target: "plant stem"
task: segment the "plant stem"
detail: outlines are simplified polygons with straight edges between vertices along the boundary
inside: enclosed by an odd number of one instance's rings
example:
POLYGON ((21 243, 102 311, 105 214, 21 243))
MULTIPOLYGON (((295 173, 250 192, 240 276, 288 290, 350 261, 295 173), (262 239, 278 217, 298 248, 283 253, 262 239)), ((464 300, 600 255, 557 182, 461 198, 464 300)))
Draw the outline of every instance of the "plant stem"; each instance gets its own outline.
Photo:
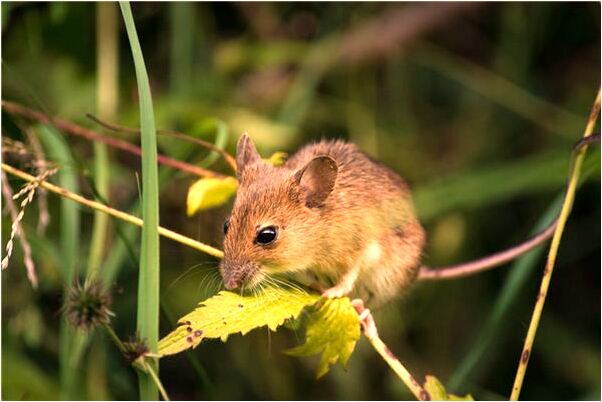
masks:
MULTIPOLYGON (((227 164, 231 167, 233 171, 236 171, 236 162, 234 158, 224 150, 207 141, 173 130, 157 130, 157 134, 162 135, 169 136, 201 146, 219 154, 223 157, 227 164)), ((85 115, 91 120, 107 129, 117 132, 124 132, 137 134, 141 133, 139 129, 128 127, 107 122, 91 114, 85 115)))
POLYGON ((103 325, 112 340, 118 348, 123 355, 126 351, 125 347, 122 342, 116 334, 113 329, 109 324, 105 324, 103 325))
MULTIPOLYGON (((45 181, 40 181, 40 187, 44 188, 63 197, 67 198, 76 202, 107 214, 140 227, 143 227, 143 220, 139 218, 119 210, 110 207, 98 202, 90 200, 77 194, 45 181)), ((160 226, 158 228, 159 234, 165 237, 197 250, 221 259, 224 253, 220 250, 160 226)), ((9 165, 2 163, 1 166, 3 170, 26 181, 31 182, 36 181, 35 177, 24 172, 9 165)))
MULTIPOLYGON (((571 170, 569 182, 556 228, 552 240, 543 276, 528 331, 520 357, 517 371, 511 395, 509 400, 518 400, 524 379, 533 344, 535 338, 551 279, 561 238, 574 201, 575 191, 579 178, 581 166, 587 150, 587 145, 579 149, 571 170)), ((600 112, 600 90, 599 90, 587 123, 584 133, 583 138, 591 136, 597 119, 600 112)))
POLYGON ((430 400, 431 398, 429 394, 416 380, 400 361, 380 338, 373 318, 369 310, 364 309, 363 306, 359 308, 359 313, 364 316, 361 322, 364 334, 373 347, 414 395, 419 400, 430 400))
POLYGON ((152 366, 143 358, 143 366, 147 371, 153 380, 158 389, 162 396, 165 401, 170 401, 170 399, 167 393, 160 380, 152 366))
MULTIPOLYGON (((96 52, 97 74, 98 75, 96 92, 97 98, 97 109, 99 114, 108 118, 114 117, 118 101, 118 30, 117 22, 118 16, 116 4, 107 2, 105 3, 98 3, 96 13, 97 22, 96 27, 96 52)), ((95 278, 100 270, 104 258, 109 220, 107 215, 99 211, 95 211, 93 222, 90 251, 86 275, 88 280, 95 278)), ((94 184, 100 200, 108 200, 109 184, 109 156, 106 143, 94 142, 94 184)))
MULTIPOLYGON (((97 141, 138 156, 142 156, 142 151, 140 147, 123 140, 103 135, 64 119, 51 117, 41 112, 26 107, 10 101, 2 100, 1 104, 4 110, 10 113, 22 116, 29 119, 37 121, 44 124, 49 124, 64 132, 82 137, 92 141, 97 141)), ((160 163, 185 172, 202 177, 223 177, 223 175, 203 168, 180 161, 164 155, 158 154, 156 160, 160 163)))

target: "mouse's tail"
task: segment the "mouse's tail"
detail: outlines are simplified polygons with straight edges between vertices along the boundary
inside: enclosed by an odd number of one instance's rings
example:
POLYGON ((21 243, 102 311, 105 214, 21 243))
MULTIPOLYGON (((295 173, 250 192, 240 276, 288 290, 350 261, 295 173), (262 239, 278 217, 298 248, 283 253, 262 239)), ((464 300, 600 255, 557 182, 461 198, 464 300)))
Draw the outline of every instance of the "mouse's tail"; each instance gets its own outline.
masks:
POLYGON ((547 228, 524 242, 507 249, 476 260, 439 268, 433 268, 426 266, 422 266, 419 271, 418 280, 431 280, 454 279, 459 278, 497 267, 515 259, 521 255, 533 249, 547 240, 552 237, 558 221, 558 216, 547 228))
MULTIPOLYGON (((547 228, 524 242, 502 251, 471 261, 454 265, 438 268, 433 268, 426 266, 420 267, 417 280, 433 280, 454 279, 467 276, 502 265, 513 260, 531 250, 551 238, 555 230, 559 217, 557 216, 554 220, 547 228)), ((586 146, 594 142, 600 141, 600 133, 595 133, 588 137, 583 138, 574 146, 571 160, 570 173, 573 170, 574 158, 577 152, 586 146)))

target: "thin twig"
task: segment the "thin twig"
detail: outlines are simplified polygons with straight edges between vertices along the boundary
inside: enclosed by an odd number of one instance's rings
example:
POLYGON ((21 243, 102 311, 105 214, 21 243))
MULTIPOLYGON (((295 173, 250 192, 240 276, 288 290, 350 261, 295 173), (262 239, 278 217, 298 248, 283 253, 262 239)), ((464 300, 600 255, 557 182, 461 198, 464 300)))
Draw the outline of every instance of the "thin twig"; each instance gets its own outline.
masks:
MULTIPOLYGON (((45 181, 40 181, 39 185, 44 188, 59 195, 74 201, 122 220, 136 225, 142 228, 143 220, 119 210, 110 207, 98 202, 90 200, 77 194, 45 181)), ((190 238, 168 229, 158 226, 159 234, 180 243, 218 258, 223 258, 223 252, 220 250, 190 238)), ((2 162, 2 169, 8 173, 30 182, 36 181, 35 177, 2 162)))
POLYGON ((116 334, 110 324, 105 323, 103 326, 109 335, 109 336, 123 355, 126 353, 126 349, 123 343, 116 334))
MULTIPOLYGON (((574 201, 576 187, 578 182, 581 167, 587 150, 587 146, 583 146, 579 151, 570 170, 570 177, 568 186, 558 221, 552 240, 538 295, 536 301, 530 324, 520 357, 517 371, 510 398, 510 400, 518 400, 524 379, 533 344, 536 334, 548 291, 560 242, 564 229, 574 201)), ((586 126, 583 137, 585 139, 591 136, 600 111, 600 90, 599 90, 586 126)))
MULTIPOLYGON (((174 130, 158 129, 157 134, 169 136, 199 145, 212 151, 216 152, 221 155, 231 168, 236 172, 236 160, 229 154, 227 152, 211 143, 174 130)), ((100 125, 112 131, 119 132, 124 132, 136 134, 140 133, 139 129, 127 127, 104 121, 97 117, 87 112, 86 117, 100 125)))
POLYGON ((142 364, 144 368, 149 374, 150 375, 162 396, 165 401, 170 401, 170 399, 160 380, 152 366, 143 358, 142 364))
POLYGON ((380 338, 372 315, 369 309, 365 309, 360 299, 358 299, 353 303, 360 316, 361 323, 364 334, 373 347, 414 395, 419 400, 431 400, 431 396, 416 380, 395 355, 380 338))
MULTIPOLYGON (((138 156, 142 156, 140 147, 123 140, 104 135, 78 125, 65 119, 57 118, 53 118, 41 112, 26 107, 10 101, 2 100, 1 102, 3 109, 12 114, 16 114, 29 119, 38 121, 44 124, 52 124, 58 129, 67 133, 82 137, 92 141, 96 141, 104 143, 114 148, 120 149, 138 156)), ((158 154, 157 161, 162 164, 180 170, 202 177, 225 177, 222 174, 177 160, 164 155, 158 154)))
MULTIPOLYGON (((4 195, 7 207, 10 213, 13 224, 13 229, 20 241, 23 253, 24 264, 26 268, 28 278, 34 288, 37 288, 38 282, 34 263, 33 261, 31 248, 21 224, 20 221, 22 217, 20 219, 13 198, 13 193, 5 173, 6 172, 1 171, 2 193, 4 195)), ((6 260, 6 268, 8 265, 8 260, 11 256, 7 251, 6 260)), ((11 231, 11 239, 8 241, 11 242, 14 235, 11 231)), ((3 260, 2 268, 4 269, 5 265, 3 260)))

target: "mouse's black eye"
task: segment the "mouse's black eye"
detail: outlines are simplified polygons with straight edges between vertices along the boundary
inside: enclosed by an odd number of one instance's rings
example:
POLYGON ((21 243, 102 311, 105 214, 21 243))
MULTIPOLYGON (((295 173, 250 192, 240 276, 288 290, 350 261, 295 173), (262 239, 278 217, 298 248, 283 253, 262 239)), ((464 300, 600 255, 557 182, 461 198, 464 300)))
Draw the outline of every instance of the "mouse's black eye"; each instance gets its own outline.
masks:
POLYGON ((223 228, 224 234, 227 234, 229 226, 229 219, 227 219, 224 221, 223 228))
POLYGON ((271 243, 276 239, 277 235, 277 228, 274 226, 270 226, 262 228, 257 232, 257 233, 255 241, 257 244, 263 245, 267 245, 271 243))

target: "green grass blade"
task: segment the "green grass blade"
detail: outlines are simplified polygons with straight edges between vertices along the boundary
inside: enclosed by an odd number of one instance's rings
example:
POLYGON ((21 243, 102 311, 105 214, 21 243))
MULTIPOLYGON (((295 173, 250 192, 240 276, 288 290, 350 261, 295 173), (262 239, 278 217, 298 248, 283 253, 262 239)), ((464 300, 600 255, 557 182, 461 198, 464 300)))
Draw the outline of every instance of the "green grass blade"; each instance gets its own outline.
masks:
MULTIPOLYGON (((117 106, 118 94, 118 45, 117 8, 115 4, 107 2, 108 3, 98 3, 97 8, 96 44, 97 60, 97 111, 99 116, 110 120, 114 119, 117 106)), ((94 278, 100 270, 104 254, 109 220, 109 216, 96 210, 94 214, 90 251, 87 269, 87 278, 94 278)), ((108 200, 110 163, 107 145, 97 142, 94 145, 94 183, 98 199, 108 200)))
MULTIPOLYGON (((159 325, 159 236, 158 232, 159 216, 158 181, 156 132, 149 81, 129 2, 119 2, 126 27, 135 66, 138 88, 140 107, 141 144, 142 152, 142 217, 144 224, 142 229, 141 250, 138 290, 137 329, 141 337, 145 339, 150 350, 154 352, 157 350, 159 325)), ((139 374, 140 396, 141 400, 158 400, 158 390, 151 377, 145 374, 139 374)), ((150 361, 151 367, 158 373, 158 361, 150 361)))
MULTIPOLYGON (((80 213, 78 205, 73 201, 62 198, 60 202, 61 232, 60 236, 61 242, 61 255, 64 292, 74 281, 79 258, 80 224, 80 213)), ((38 131, 40 139, 46 150, 48 157, 59 165, 61 169, 58 174, 58 182, 60 186, 76 193, 80 192, 76 173, 74 169, 75 163, 67 141, 53 128, 49 126, 41 126, 38 131)), ((65 320, 61 320, 60 333, 60 355, 61 399, 76 399, 75 392, 78 374, 78 370, 72 358, 72 348, 74 331, 65 320)))
MULTIPOLYGON (((97 109, 98 115, 113 120, 117 106, 118 76, 118 49, 117 8, 115 4, 106 2, 97 4, 96 44, 97 58, 97 109)), ((86 280, 95 279, 100 273, 104 258, 109 222, 109 216, 99 211, 95 211, 90 242, 90 249, 87 262, 86 275, 86 280)), ((110 163, 107 146, 96 141, 94 148, 93 186, 96 199, 102 202, 107 202, 109 190, 110 163)), ((83 364, 82 359, 92 337, 90 333, 75 330, 71 348, 71 365, 78 368, 83 364)))
MULTIPOLYGON (((215 118, 215 136, 214 145, 219 148, 223 149, 227 146, 229 137, 229 132, 227 124, 221 120, 215 118)), ((213 151, 202 160, 202 161, 198 163, 199 166, 207 168, 211 166, 214 163, 221 157, 218 152, 213 151)))

